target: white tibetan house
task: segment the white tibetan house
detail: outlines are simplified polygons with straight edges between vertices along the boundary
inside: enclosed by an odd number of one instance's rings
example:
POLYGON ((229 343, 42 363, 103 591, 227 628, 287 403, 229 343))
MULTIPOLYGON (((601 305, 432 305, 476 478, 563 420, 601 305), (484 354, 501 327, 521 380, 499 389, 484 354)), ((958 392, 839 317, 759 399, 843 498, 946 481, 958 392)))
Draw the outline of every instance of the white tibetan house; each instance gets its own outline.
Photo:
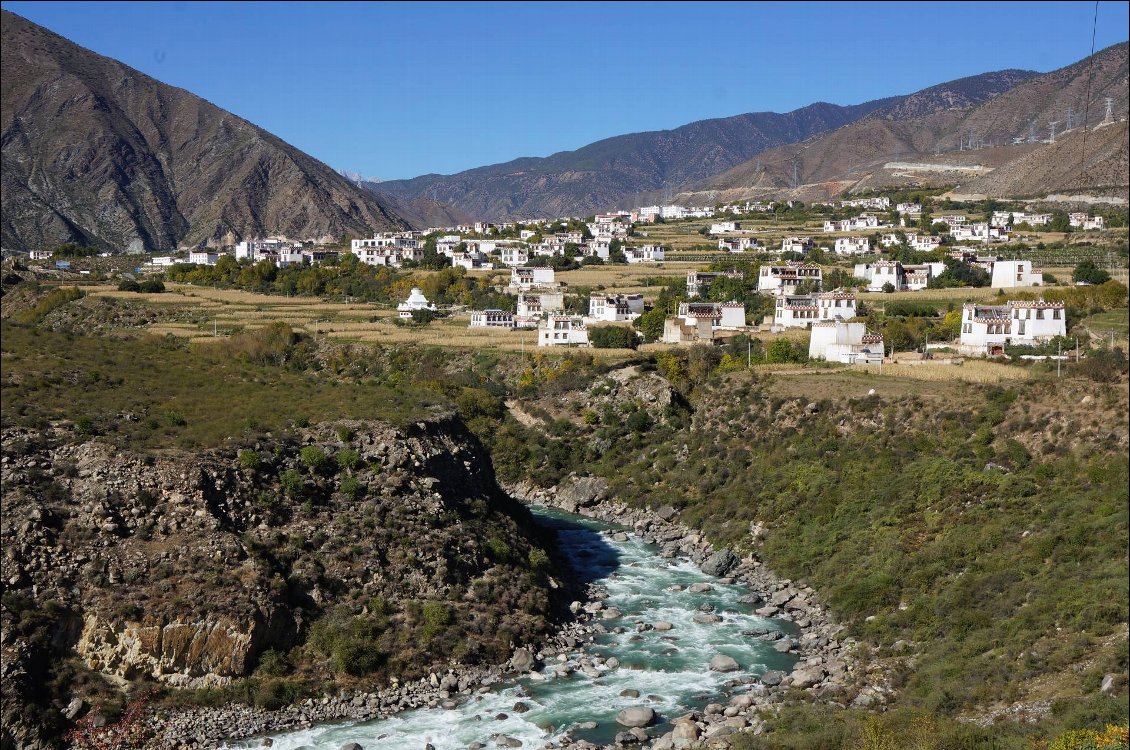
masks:
POLYGON ((582 317, 565 315, 550 315, 538 325, 538 347, 557 346, 589 346, 588 330, 582 317))
POLYGON ((1010 345, 1035 345, 1066 334, 1066 314, 1063 302, 1038 301, 1009 301, 1003 306, 994 306, 967 304, 963 306, 959 349, 964 353, 994 356, 1004 353, 1004 347, 1010 345))
POLYGON ((864 322, 846 322, 842 320, 825 320, 813 323, 810 336, 809 355, 810 359, 849 364, 881 364, 885 355, 885 345, 881 335, 867 332, 864 322))

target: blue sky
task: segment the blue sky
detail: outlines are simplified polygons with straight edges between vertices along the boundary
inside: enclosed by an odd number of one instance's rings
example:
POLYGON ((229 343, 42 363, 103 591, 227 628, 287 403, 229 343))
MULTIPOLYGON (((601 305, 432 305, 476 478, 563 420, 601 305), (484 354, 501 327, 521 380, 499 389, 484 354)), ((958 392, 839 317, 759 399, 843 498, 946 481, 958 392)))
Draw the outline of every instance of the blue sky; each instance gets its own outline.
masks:
MULTIPOLYGON (((113 57, 164 82, 184 88, 272 132, 329 165, 387 179, 451 172, 525 156, 543 156, 623 133, 673 128, 696 120, 756 111, 788 111, 818 101, 849 104, 913 91, 948 80, 1004 68, 1052 71, 1090 54, 1094 2, 970 3, 370 3, 89 3, 3 2, 2 6, 96 52, 113 57)), ((1130 2, 1100 2, 1096 50, 1128 39, 1130 2)))

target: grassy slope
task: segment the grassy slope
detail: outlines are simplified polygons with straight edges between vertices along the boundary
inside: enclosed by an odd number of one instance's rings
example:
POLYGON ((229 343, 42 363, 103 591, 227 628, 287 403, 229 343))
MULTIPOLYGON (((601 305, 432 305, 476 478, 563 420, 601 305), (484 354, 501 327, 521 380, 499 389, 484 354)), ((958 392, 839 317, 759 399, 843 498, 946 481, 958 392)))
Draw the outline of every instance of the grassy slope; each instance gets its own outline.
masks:
MULTIPOLYGON (((750 523, 763 522, 770 530, 758 553, 777 573, 812 584, 854 632, 886 659, 895 641, 909 641, 915 656, 895 670, 900 705, 960 734, 966 731, 951 721, 1015 702, 1051 702, 1055 716, 1079 723, 1126 716, 1125 687, 1117 698, 1098 696, 1102 675, 1127 670, 1127 386, 1037 379, 1011 388, 818 375, 751 381, 749 374, 712 378, 694 393, 695 414, 690 424, 628 426, 632 416, 603 412, 593 427, 554 425, 554 437, 525 452, 514 448, 532 435, 497 438, 520 467, 499 456, 499 470, 538 474, 545 481, 574 468, 608 477, 617 496, 632 503, 681 506, 683 520, 707 531, 713 540, 751 549, 750 523), (806 414, 804 405, 817 399, 818 411, 806 414), (883 396, 865 396, 869 384, 883 396)), ((848 714, 838 714, 844 733, 863 731, 848 714)), ((981 734, 1003 736, 1015 730, 999 728, 981 734)), ((1054 731, 1056 717, 1039 731, 1054 731)))

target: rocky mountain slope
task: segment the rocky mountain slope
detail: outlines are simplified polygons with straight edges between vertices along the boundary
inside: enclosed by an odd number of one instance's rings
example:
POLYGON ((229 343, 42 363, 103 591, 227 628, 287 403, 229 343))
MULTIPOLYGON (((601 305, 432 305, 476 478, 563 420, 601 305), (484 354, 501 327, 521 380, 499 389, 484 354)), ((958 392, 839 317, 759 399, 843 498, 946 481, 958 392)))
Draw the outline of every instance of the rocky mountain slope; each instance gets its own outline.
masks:
POLYGON ((427 175, 408 180, 387 181, 370 185, 374 191, 404 198, 429 197, 450 205, 476 219, 493 220, 508 217, 541 218, 587 214, 630 202, 639 194, 685 184, 720 172, 764 150, 780 144, 798 141, 853 121, 891 102, 879 100, 845 107, 820 102, 785 114, 763 112, 695 122, 672 130, 630 134, 602 140, 574 151, 563 152, 544 158, 524 158, 449 175, 427 175))
POLYGON ((370 193, 355 186, 333 170, 258 127, 186 91, 162 83, 112 59, 97 55, 8 11, 2 11, 3 82, 0 91, 3 162, 2 242, 5 249, 47 248, 68 241, 122 251, 137 239, 146 249, 170 251, 185 245, 226 243, 249 237, 282 234, 296 239, 339 238, 345 232, 362 235, 378 229, 407 226, 405 221, 370 193))
POLYGON ((1040 197, 1055 192, 1077 191, 1126 193, 1130 172, 1130 160, 1128 156, 1128 126, 1126 122, 1118 122, 1087 133, 1085 139, 1080 128, 1060 138, 1053 144, 1042 144, 1031 153, 1016 158, 984 176, 960 185, 960 193, 1007 197, 1040 197))
MULTIPOLYGON (((969 165, 996 166, 1029 153, 1035 147, 1025 144, 1012 148, 1013 140, 1034 134, 1038 143, 1050 137, 1050 123, 1057 120, 1058 134, 1065 132, 1068 107, 1072 112, 1074 130, 1086 114, 1092 128, 1103 118, 1105 97, 1113 98, 1115 115, 1125 116, 1128 96, 1128 44, 1122 43, 1097 52, 1092 70, 1088 59, 1033 78, 1029 73, 1012 77, 1012 84, 994 89, 958 81, 951 87, 929 89, 836 130, 798 144, 778 147, 690 188, 679 200, 691 203, 712 192, 731 197, 740 195, 785 194, 792 184, 794 161, 800 185, 836 183, 832 188, 872 188, 903 185, 899 168, 884 168, 889 162, 952 162, 969 165), (1007 153, 990 154, 986 144, 1004 147, 1007 153), (971 141, 977 148, 969 151, 971 141)), ((935 171, 937 180, 951 183, 963 181, 959 172, 935 171)), ((1054 158, 1058 152, 1049 152, 1043 158, 1054 158)))
POLYGON ((95 673, 126 681, 146 680, 179 687, 221 686, 252 672, 269 651, 284 652, 317 633, 313 654, 328 674, 426 676, 430 664, 495 664, 508 658, 513 643, 529 642, 546 632, 550 598, 544 574, 531 568, 539 547, 527 512, 499 490, 481 444, 453 417, 436 413, 402 430, 380 421, 322 424, 238 450, 227 448, 187 455, 119 450, 98 440, 85 440, 64 425, 41 432, 10 428, 3 434, 3 580, 4 746, 36 747, 36 739, 58 729, 60 708, 81 695, 95 673), (87 675, 80 680, 44 681, 45 674, 87 675))

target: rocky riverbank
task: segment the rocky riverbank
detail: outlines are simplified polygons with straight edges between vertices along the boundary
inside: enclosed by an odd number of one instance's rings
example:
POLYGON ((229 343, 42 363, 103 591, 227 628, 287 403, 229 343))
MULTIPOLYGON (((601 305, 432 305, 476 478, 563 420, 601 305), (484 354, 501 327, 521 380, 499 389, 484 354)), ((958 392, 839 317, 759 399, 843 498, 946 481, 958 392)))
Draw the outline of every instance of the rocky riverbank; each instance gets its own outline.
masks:
MULTIPOLYGON (((861 708, 880 708, 895 696, 888 675, 880 669, 863 665, 858 657, 856 640, 844 637, 845 626, 835 623, 812 588, 777 576, 753 555, 742 558, 727 548, 717 552, 703 535, 676 522, 677 511, 669 506, 653 510, 632 508, 609 497, 607 483, 600 477, 571 477, 564 483, 544 490, 524 483, 506 487, 510 494, 526 502, 549 506, 606 523, 627 527, 643 541, 657 545, 663 558, 686 557, 721 582, 742 584, 752 592, 744 599, 760 616, 794 623, 800 636, 775 638, 775 650, 797 655, 798 660, 790 674, 770 670, 751 681, 733 681, 729 696, 719 696, 720 700, 675 720, 673 730, 657 738, 640 735, 633 741, 651 742, 651 750, 685 747, 693 741, 706 740, 710 746, 727 747, 726 737, 738 731, 764 732, 767 727, 759 715, 790 698, 861 708)), ((709 667, 724 672, 728 657, 722 656, 709 667)), ((780 634, 749 632, 750 637, 772 638, 780 634)), ((584 610, 599 612, 599 601, 584 610)), ((718 615, 703 613, 703 622, 718 615)), ((622 744, 630 741, 628 737, 617 737, 622 744)), ((584 743, 564 747, 586 748, 584 743)), ((666 623, 653 623, 650 627, 663 627, 666 623)))
MULTIPOLYGON (((751 590, 742 601, 754 607, 757 615, 792 623, 798 632, 793 636, 761 630, 747 632, 748 637, 771 641, 775 651, 796 655, 798 661, 790 672, 772 670, 755 677, 741 677, 725 682, 725 692, 698 710, 679 717, 663 717, 672 723, 670 730, 658 736, 650 727, 660 719, 642 698, 639 707, 622 710, 616 719, 623 729, 606 748, 631 745, 668 750, 704 740, 711 747, 728 747, 730 735, 742 731, 763 733, 768 727, 762 715, 788 698, 862 707, 879 707, 893 695, 881 674, 864 672, 855 655, 856 645, 829 616, 812 589, 778 577, 753 557, 741 558, 729 550, 715 551, 701 535, 674 522, 674 509, 639 510, 609 499, 602 479, 574 478, 561 486, 545 490, 522 485, 508 488, 514 497, 624 527, 613 539, 631 536, 658 545, 663 558, 687 557, 722 584, 738 583, 751 590)), ((163 748, 212 747, 221 740, 299 729, 320 723, 378 719, 416 708, 454 708, 498 689, 505 681, 522 676, 543 681, 578 671, 594 679, 619 667, 618 660, 590 655, 587 647, 602 633, 609 632, 604 622, 620 615, 605 604, 606 590, 591 584, 586 594, 570 606, 576 618, 535 651, 519 648, 506 664, 488 668, 456 669, 408 683, 394 683, 372 693, 344 693, 304 701, 275 712, 236 705, 153 716, 150 722, 160 739, 151 746, 163 748)), ((546 745, 571 750, 585 750, 601 746, 568 737, 546 745)), ((718 654, 707 668, 722 673, 737 668, 731 658, 718 654)), ((499 747, 521 747, 517 739, 500 734, 489 737, 499 747)), ((636 631, 670 629, 670 622, 637 622, 636 631)), ((695 622, 715 622, 723 618, 704 611, 695 622)), ((707 590, 710 584, 693 584, 687 591, 707 590)), ((526 710, 520 700, 513 711, 526 710)))

